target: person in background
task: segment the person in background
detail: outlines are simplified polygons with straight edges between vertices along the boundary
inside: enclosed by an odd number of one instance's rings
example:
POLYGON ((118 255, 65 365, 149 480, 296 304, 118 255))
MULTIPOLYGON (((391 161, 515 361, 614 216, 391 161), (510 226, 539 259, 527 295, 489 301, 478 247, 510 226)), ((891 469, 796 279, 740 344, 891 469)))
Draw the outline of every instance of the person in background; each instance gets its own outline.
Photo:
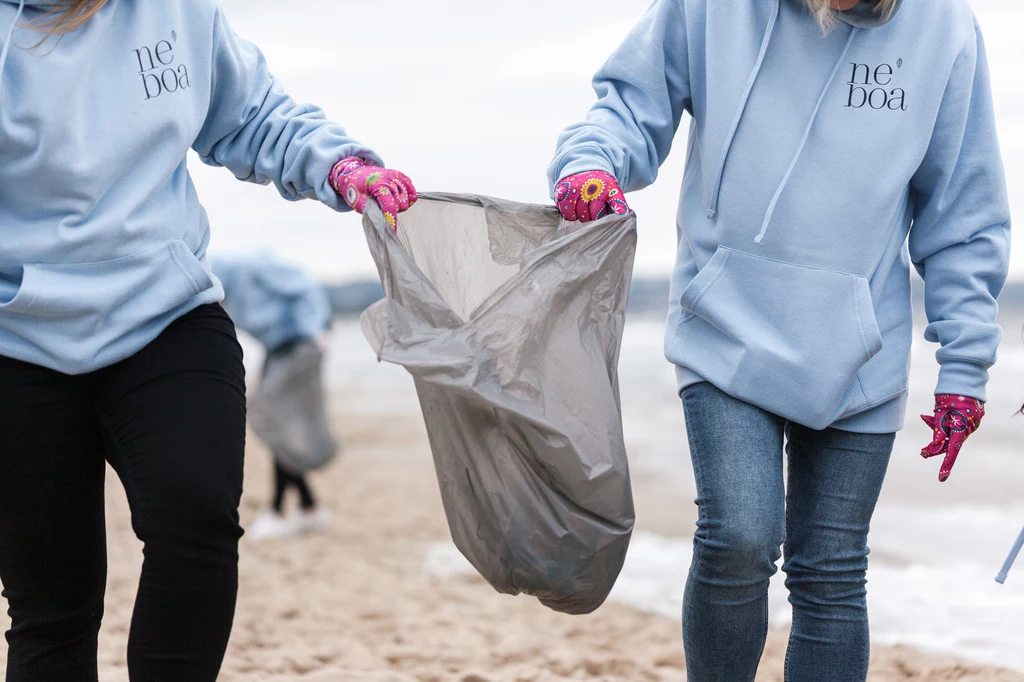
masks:
POLYGON ((1000 340, 996 301, 1009 271, 1010 218, 982 34, 966 0, 657 0, 593 80, 598 99, 585 120, 563 131, 549 172, 554 198, 565 219, 586 222, 629 209, 623 194, 653 184, 685 112, 692 117, 677 228, 678 240, 665 354, 676 367, 697 487, 699 516, 682 614, 689 682, 752 682, 768 632, 768 584, 782 553, 794 619, 784 675, 787 682, 855 682, 867 676, 870 646, 866 601, 867 535, 895 438, 905 419, 912 326, 910 263, 924 278, 929 341, 940 343, 934 413, 924 418, 934 435, 923 456, 945 455, 938 477, 947 479, 962 443, 982 422, 988 377, 1000 340), (783 447, 789 456, 788 486, 783 478, 783 447))
MULTIPOLYGON (((233 623, 238 585, 239 500, 242 492, 246 402, 242 357, 232 322, 219 304, 224 290, 206 262, 211 229, 185 161, 189 150, 245 181, 274 185, 286 199, 316 199, 334 210, 361 209, 371 196, 391 220, 417 199, 413 185, 316 108, 291 99, 270 72, 260 49, 236 35, 216 0, 149 2, 94 0, 0 0, 0 580, 10 611, 6 682, 95 681, 106 577, 104 478, 108 461, 126 489, 134 530, 144 545, 144 560, 127 646, 127 673, 133 682, 213 682, 218 676, 233 623)), ((343 45, 323 46, 342 57, 343 45)))
MULTIPOLYGON (((301 344, 313 342, 325 347, 324 334, 330 328, 332 313, 330 303, 324 291, 304 269, 283 262, 264 252, 212 257, 211 262, 213 271, 224 287, 225 295, 223 305, 237 327, 248 333, 261 343, 266 353, 264 373, 274 359, 285 358, 301 344)), ((274 455, 274 490, 271 504, 259 514, 247 530, 248 537, 254 541, 326 530, 330 527, 330 516, 319 505, 304 474, 290 471, 278 455, 274 455), (299 498, 299 508, 296 514, 286 517, 284 513, 285 496, 289 489, 294 489, 299 498)))

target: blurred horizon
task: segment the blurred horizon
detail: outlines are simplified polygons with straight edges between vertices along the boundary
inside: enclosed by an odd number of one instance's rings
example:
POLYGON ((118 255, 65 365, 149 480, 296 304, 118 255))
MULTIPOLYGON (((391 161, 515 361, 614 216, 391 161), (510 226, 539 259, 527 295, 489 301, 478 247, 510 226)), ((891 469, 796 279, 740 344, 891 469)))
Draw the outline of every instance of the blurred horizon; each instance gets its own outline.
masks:
MULTIPOLYGON (((335 315, 341 317, 358 315, 368 306, 383 297, 383 288, 376 277, 365 277, 335 283, 321 282, 328 294, 335 315)), ((640 275, 634 277, 631 285, 628 309, 630 316, 656 317, 666 315, 668 311, 670 279, 666 276, 640 275)), ((1024 313, 1024 281, 1008 283, 999 299, 1001 320, 1010 315, 1019 316, 1024 313)), ((923 283, 914 276, 912 297, 915 317, 919 320, 924 320, 923 295, 923 283)))

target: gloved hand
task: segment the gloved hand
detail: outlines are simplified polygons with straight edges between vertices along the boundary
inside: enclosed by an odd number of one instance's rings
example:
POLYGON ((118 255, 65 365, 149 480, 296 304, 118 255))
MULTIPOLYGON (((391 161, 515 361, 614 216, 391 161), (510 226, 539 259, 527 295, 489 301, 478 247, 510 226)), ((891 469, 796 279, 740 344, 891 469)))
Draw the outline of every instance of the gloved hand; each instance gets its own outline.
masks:
POLYGON ((922 415, 922 419, 934 431, 932 443, 921 451, 922 458, 930 458, 942 454, 946 455, 940 470, 939 479, 942 483, 947 480, 966 439, 977 430, 985 413, 984 403, 977 399, 947 394, 940 394, 935 396, 935 406, 934 415, 922 415))
POLYGON ((610 211, 622 215, 629 213, 630 209, 626 202, 622 191, 616 179, 605 171, 590 171, 565 177, 557 183, 554 194, 557 207, 564 219, 568 221, 590 222, 606 215, 610 211))
POLYGON ((373 197, 383 211, 385 218, 392 227, 397 229, 396 215, 406 210, 415 203, 418 197, 414 186, 409 178, 401 172, 370 165, 359 157, 349 157, 338 162, 331 171, 329 178, 332 188, 341 196, 352 209, 361 214, 364 210, 368 197, 373 197))

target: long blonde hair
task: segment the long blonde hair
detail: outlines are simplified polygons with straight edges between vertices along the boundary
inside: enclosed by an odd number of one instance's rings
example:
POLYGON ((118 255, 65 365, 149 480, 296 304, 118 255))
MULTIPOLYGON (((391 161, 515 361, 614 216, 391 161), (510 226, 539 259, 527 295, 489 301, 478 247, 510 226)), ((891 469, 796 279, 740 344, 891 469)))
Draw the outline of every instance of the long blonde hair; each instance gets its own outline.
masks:
POLYGON ((44 14, 41 21, 33 22, 30 25, 47 36, 63 35, 79 28, 86 24, 109 0, 67 0, 57 8, 44 14))
MULTIPOLYGON (((808 7, 824 31, 830 30, 835 26, 837 19, 836 13, 831 6, 831 0, 806 0, 808 7)), ((899 0, 878 0, 875 10, 882 18, 887 19, 891 17, 899 0)))

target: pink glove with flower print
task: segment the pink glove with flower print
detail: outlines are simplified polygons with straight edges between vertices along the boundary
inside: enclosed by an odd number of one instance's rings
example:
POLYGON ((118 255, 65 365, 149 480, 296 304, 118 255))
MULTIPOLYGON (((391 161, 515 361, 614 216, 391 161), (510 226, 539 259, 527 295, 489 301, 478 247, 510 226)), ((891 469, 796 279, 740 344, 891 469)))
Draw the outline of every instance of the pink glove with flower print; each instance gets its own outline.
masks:
POLYGON ((948 394, 940 394, 935 396, 935 406, 934 415, 922 415, 922 419, 933 431, 933 441, 921 451, 922 457, 929 458, 944 454, 946 455, 940 469, 939 479, 942 483, 949 478, 953 467, 964 443, 978 428, 985 413, 984 403, 977 399, 948 394))
POLYGON ((626 202, 622 191, 616 179, 605 171, 590 171, 565 177, 556 184, 554 195, 557 207, 564 219, 570 221, 588 222, 604 217, 609 211, 622 215, 629 213, 630 209, 626 202))
POLYGON ((388 223, 397 230, 397 214, 406 210, 415 203, 418 197, 414 186, 409 178, 401 172, 370 165, 359 157, 349 157, 338 162, 333 168, 329 176, 331 186, 353 210, 362 215, 369 197, 373 197, 379 205, 388 223))

